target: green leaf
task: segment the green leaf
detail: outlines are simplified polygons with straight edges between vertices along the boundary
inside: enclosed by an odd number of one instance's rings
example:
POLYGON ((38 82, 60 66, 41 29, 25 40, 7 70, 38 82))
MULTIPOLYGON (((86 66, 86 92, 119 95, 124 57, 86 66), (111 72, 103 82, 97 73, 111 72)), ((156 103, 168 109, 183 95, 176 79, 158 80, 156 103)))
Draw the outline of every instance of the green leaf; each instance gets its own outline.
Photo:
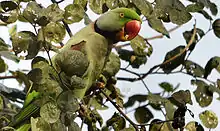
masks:
POLYGON ((0 73, 1 73, 5 72, 8 68, 7 64, 6 64, 2 58, 0 56, 0 73))
POLYGON ((187 129, 189 131, 204 131, 204 127, 203 129, 202 125, 195 121, 190 121, 192 122, 187 123, 185 127, 185 129, 187 129))
POLYGON ((186 91, 181 90, 177 92, 176 92, 171 95, 174 100, 183 105, 190 104, 192 105, 191 95, 189 90, 184 90, 186 91))
POLYGON ((119 57, 123 60, 128 61, 129 63, 132 67, 133 68, 139 68, 139 67, 147 62, 147 57, 145 56, 139 56, 135 55, 134 51, 130 51, 125 49, 118 49, 117 52, 118 50, 119 57))
POLYGON ((0 55, 6 58, 7 59, 11 60, 17 63, 20 61, 19 57, 18 57, 11 52, 9 51, 0 51, 0 55))
POLYGON ((84 24, 87 25, 91 23, 92 21, 89 17, 87 13, 85 13, 84 16, 84 24))
POLYGON ((43 77, 42 70, 39 68, 35 68, 31 70, 28 74, 28 78, 34 83, 36 83, 41 84, 45 82, 44 80, 43 82, 43 77))
POLYGON ((1 8, 0 12, 3 12, 1 11, 6 12, 16 9, 18 6, 15 2, 11 1, 3 1, 1 2, 0 3, 0 8, 1 6, 0 10, 1 8))
POLYGON ((64 124, 63 124, 61 120, 59 120, 57 121, 51 125, 51 130, 54 131, 64 131, 66 128, 64 124))
POLYGON ((106 6, 110 9, 114 9, 118 7, 119 5, 119 0, 106 0, 106 6))
POLYGON ((105 66, 103 70, 103 73, 102 74, 107 78, 111 77, 116 75, 116 74, 120 69, 120 65, 121 65, 119 56, 112 52, 111 51, 109 58, 109 59, 105 66))
POLYGON ((68 126, 68 130, 71 131, 81 131, 81 129, 77 123, 73 121, 74 122, 70 122, 72 123, 68 126))
POLYGON ((55 4, 52 4, 45 9, 44 8, 40 17, 42 17, 42 15, 48 17, 46 18, 53 22, 57 22, 63 20, 64 16, 64 11, 59 8, 58 4, 54 3, 55 4))
POLYGON ((216 99, 219 99, 220 101, 220 89, 216 87, 213 85, 209 85, 209 86, 208 90, 213 93, 215 92, 218 93, 219 97, 216 99))
POLYGON ((62 41, 64 38, 66 34, 66 31, 64 26, 60 23, 56 22, 57 23, 51 22, 49 23, 43 28, 43 32, 45 36, 45 40, 49 42, 53 42, 58 43, 62 42, 62 41))
POLYGON ((214 33, 216 37, 220 38, 220 19, 216 19, 213 23, 212 26, 214 33))
POLYGON ((23 104, 24 108, 26 106, 34 100, 35 100, 35 99, 40 97, 40 93, 35 91, 34 89, 31 93, 28 93, 26 98, 24 102, 24 106, 23 104))
POLYGON ((0 51, 8 51, 8 50, 9 44, 8 46, 2 38, 0 38, 0 51))
POLYGON ((191 81, 192 85, 196 85, 197 87, 197 89, 193 92, 195 96, 196 100, 199 104, 201 107, 206 107, 211 104, 211 103, 213 99, 213 93, 209 91, 209 85, 208 85, 204 82, 200 80, 193 80, 191 81))
POLYGON ((31 126, 30 124, 23 124, 22 126, 15 130, 18 131, 26 131, 30 130, 31 126))
POLYGON ((135 111, 134 115, 137 122, 141 124, 143 124, 149 122, 149 120, 153 118, 153 115, 149 109, 145 107, 138 107, 135 111))
POLYGON ((73 3, 74 4, 79 4, 85 9, 87 5, 88 1, 89 0, 74 0, 73 3))
POLYGON ((17 30, 17 25, 13 25, 11 28, 10 27, 8 31, 10 36, 12 36, 16 34, 17 30))
POLYGON ((202 68, 204 67, 202 67, 196 63, 193 62, 189 60, 186 60, 184 64, 184 66, 187 72, 187 74, 189 74, 196 77, 202 77, 204 74, 205 70, 202 68))
POLYGON ((200 10, 202 11, 197 12, 203 15, 206 19, 211 20, 212 20, 212 17, 204 10, 200 10))
POLYGON ((18 71, 14 72, 10 71, 15 77, 16 75, 16 79, 20 85, 23 84, 24 84, 26 89, 28 90, 29 89, 31 85, 27 75, 25 73, 18 71))
POLYGON ((197 12, 203 10, 204 6, 203 4, 198 2, 199 3, 195 3, 193 4, 187 5, 186 10, 188 12, 197 12))
POLYGON ((99 122, 99 125, 102 126, 103 122, 103 118, 101 116, 97 111, 98 110, 92 110, 91 114, 92 113, 93 120, 94 119, 99 122))
POLYGON ((41 16, 41 14, 44 8, 40 5, 34 1, 30 1, 32 2, 29 2, 23 12, 23 15, 24 19, 31 23, 36 23, 36 22, 41 16))
POLYGON ((63 92, 58 96, 57 101, 58 106, 61 110, 65 112, 69 111, 74 112, 79 109, 79 104, 72 91, 67 91, 63 92))
POLYGON ((155 17, 156 16, 152 16, 148 18, 148 23, 150 26, 152 28, 157 31, 161 33, 167 37, 170 38, 169 32, 167 30, 164 26, 161 20, 155 17))
POLYGON ((136 101, 139 102, 145 102, 147 99, 147 95, 141 95, 140 94, 136 95, 130 96, 128 100, 124 105, 125 108, 130 107, 134 105, 136 101))
POLYGON ((184 10, 180 10, 182 11, 175 9, 171 9, 170 11, 169 9, 169 14, 171 22, 178 25, 181 25, 187 23, 190 19, 191 21, 192 15, 191 14, 184 10))
POLYGON ((150 94, 152 93, 148 94, 147 99, 148 101, 149 99, 149 103, 158 104, 160 105, 165 103, 166 101, 167 103, 167 99, 164 98, 159 95, 161 94, 150 94))
POLYGON ((90 99, 91 105, 91 106, 98 110, 105 110, 109 108, 103 104, 103 99, 99 97, 93 97, 90 99))
POLYGON ((45 121, 44 120, 42 117, 39 117, 35 118, 31 117, 31 130, 34 131, 51 131, 51 129, 50 124, 45 121))
POLYGON ((125 128, 126 124, 126 122, 124 118, 117 113, 113 113, 115 114, 108 120, 107 119, 106 125, 107 123, 107 127, 112 126, 114 130, 121 130, 125 128))
POLYGON ((218 13, 218 8, 216 4, 212 2, 209 2, 209 8, 212 14, 212 15, 216 16, 218 13))
POLYGON ((159 83, 159 86, 167 92, 173 92, 174 90, 174 89, 173 85, 167 82, 161 82, 163 83, 159 83))
POLYGON ((133 127, 130 123, 128 128, 125 128, 120 131, 136 131, 134 127, 133 127))
MULTIPOLYGON (((173 60, 172 61, 167 63, 168 64, 163 64, 161 67, 165 73, 169 73, 180 65, 184 63, 184 59, 186 55, 186 52, 183 53, 183 54, 177 57, 173 60)), ((168 52, 167 53, 165 57, 164 62, 170 59, 180 53, 184 50, 185 46, 179 46, 174 49, 168 52)))
POLYGON ((83 6, 82 6, 79 4, 69 4, 69 5, 65 7, 64 21, 68 24, 71 24, 76 22, 80 22, 84 17, 85 12, 83 6))
POLYGON ((209 110, 205 110, 205 111, 199 114, 199 117, 203 124, 206 128, 216 128, 218 124, 218 117, 213 111, 209 110))
POLYGON ((216 69, 219 73, 220 71, 220 57, 216 56, 214 57, 212 57, 207 63, 205 67, 204 79, 205 78, 207 78, 209 74, 210 74, 213 69, 216 69))
POLYGON ((146 53, 145 50, 147 47, 147 42, 144 38, 139 35, 137 36, 133 39, 132 39, 130 44, 135 54, 140 56, 144 56, 148 53, 146 53))
POLYGON ((132 0, 132 2, 141 12, 144 16, 148 18, 151 14, 153 10, 153 8, 150 2, 149 2, 145 0, 132 0))
POLYGON ((55 102, 47 102, 47 103, 43 105, 40 109, 40 115, 46 122, 51 123, 55 123, 60 118, 60 114, 61 110, 60 110, 55 102))
POLYGON ((166 111, 166 115, 169 120, 172 120, 173 119, 174 113, 176 110, 174 106, 175 105, 170 102, 170 101, 166 101, 164 105, 166 111))
POLYGON ((155 124, 153 124, 162 121, 159 119, 155 119, 153 120, 152 120, 149 127, 149 131, 168 131, 169 129, 167 125, 167 123, 163 123, 155 124))
POLYGON ((95 12, 97 14, 101 14, 105 12, 105 10, 103 10, 103 5, 105 2, 105 0, 89 0, 89 6, 93 12, 95 12))
MULTIPOLYGON (((28 50, 29 51, 32 45, 33 46, 37 45, 37 38, 35 34, 29 31, 22 31, 20 32, 19 32, 12 36, 11 37, 13 49, 16 54, 20 53, 20 52, 28 50)), ((27 54, 26 58, 28 56, 27 54)))

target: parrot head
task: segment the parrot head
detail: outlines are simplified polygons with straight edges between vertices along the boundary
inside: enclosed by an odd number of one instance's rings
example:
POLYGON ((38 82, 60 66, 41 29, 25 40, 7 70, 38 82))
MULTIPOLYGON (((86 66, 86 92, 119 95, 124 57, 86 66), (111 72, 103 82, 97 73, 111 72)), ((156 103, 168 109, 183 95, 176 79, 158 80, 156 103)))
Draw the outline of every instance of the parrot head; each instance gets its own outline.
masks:
POLYGON ((136 12, 131 9, 125 8, 116 8, 118 9, 114 9, 104 14, 96 20, 95 25, 95 30, 99 33, 105 36, 105 37, 109 37, 115 41, 113 42, 123 41, 127 41, 131 40, 138 35, 139 31, 140 31, 141 25, 142 22, 140 17, 136 12))

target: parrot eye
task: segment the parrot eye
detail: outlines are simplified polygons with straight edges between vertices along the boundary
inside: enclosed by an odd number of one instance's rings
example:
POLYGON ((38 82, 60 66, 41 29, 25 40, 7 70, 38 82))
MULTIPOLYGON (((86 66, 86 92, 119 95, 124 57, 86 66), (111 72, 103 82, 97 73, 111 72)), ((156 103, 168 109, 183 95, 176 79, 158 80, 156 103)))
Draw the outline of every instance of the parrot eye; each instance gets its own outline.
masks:
POLYGON ((121 13, 119 14, 122 19, 124 17, 124 13, 121 13))

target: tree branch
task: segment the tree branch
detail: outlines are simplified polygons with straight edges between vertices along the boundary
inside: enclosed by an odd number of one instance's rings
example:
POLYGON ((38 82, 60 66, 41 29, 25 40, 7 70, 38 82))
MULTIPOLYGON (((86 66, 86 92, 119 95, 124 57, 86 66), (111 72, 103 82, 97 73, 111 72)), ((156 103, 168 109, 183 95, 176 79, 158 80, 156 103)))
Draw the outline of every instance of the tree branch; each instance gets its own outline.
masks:
POLYGON ((127 78, 117 77, 118 80, 123 80, 133 82, 137 81, 142 80, 150 74, 157 68, 162 66, 168 63, 169 63, 174 60, 178 57, 180 56, 188 50, 188 49, 192 44, 195 38, 196 34, 196 23, 194 24, 193 35, 192 34, 191 38, 186 47, 181 52, 174 56, 162 63, 154 66, 146 73, 144 73, 141 77, 137 78, 127 78))
POLYGON ((137 124, 136 124, 126 115, 114 101, 101 89, 100 90, 100 91, 107 99, 108 100, 112 103, 112 106, 113 104, 115 108, 119 111, 121 115, 123 115, 124 118, 128 121, 129 121, 130 124, 138 131, 139 128, 138 128, 137 124))

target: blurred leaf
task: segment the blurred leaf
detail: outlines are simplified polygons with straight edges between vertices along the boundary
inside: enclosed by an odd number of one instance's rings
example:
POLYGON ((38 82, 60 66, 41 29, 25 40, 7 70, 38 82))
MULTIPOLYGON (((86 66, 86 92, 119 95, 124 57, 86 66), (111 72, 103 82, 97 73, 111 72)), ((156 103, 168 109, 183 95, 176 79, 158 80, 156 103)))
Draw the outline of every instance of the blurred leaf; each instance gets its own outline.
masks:
POLYGON ((197 123, 199 122, 192 121, 188 123, 187 123, 185 127, 185 129, 187 129, 189 131, 204 131, 204 129, 201 124, 197 123))
POLYGON ((44 8, 40 5, 34 1, 30 1, 32 2, 29 2, 24 10, 22 16, 23 14, 24 19, 31 23, 36 23, 36 22, 41 16, 41 14, 44 8))
POLYGON ((171 9, 170 11, 169 9, 169 14, 171 22, 178 25, 181 25, 187 23, 190 19, 191 21, 192 15, 191 14, 184 10, 180 10, 182 11, 175 9, 171 9))
POLYGON ((204 79, 205 78, 207 78, 209 74, 210 74, 213 69, 216 69, 219 73, 220 71, 220 57, 216 56, 214 57, 212 57, 207 63, 205 67, 204 79))
POLYGON ((139 67, 147 62, 147 57, 145 56, 139 56, 135 55, 134 51, 131 51, 123 49, 118 49, 117 52, 118 50, 119 57, 123 60, 128 61, 130 65, 134 68, 139 68, 139 67))
POLYGON ((134 105, 136 101, 142 103, 140 102, 145 102, 147 99, 147 95, 142 95, 138 94, 136 95, 130 96, 128 100, 124 105, 125 108, 130 107, 134 105))
POLYGON ((167 99, 164 98, 159 95, 161 94, 150 94, 152 93, 148 94, 147 99, 148 101, 149 99, 149 103, 157 104, 161 104, 160 105, 165 103, 166 101, 167 103, 167 99))
POLYGON ((211 20, 212 20, 212 17, 204 10, 200 10, 202 11, 197 12, 203 15, 206 19, 211 20))
POLYGON ((216 19, 213 23, 212 26, 214 33, 216 37, 220 38, 220 19, 216 19))
POLYGON ((50 124, 45 121, 44 120, 42 117, 39 117, 35 118, 31 117, 31 130, 34 131, 51 131, 51 129, 50 124))
POLYGON ((161 20, 155 17, 156 16, 152 16, 148 18, 148 23, 150 26, 152 28, 157 31, 161 33, 167 37, 170 38, 169 32, 167 30, 164 26, 161 20))
POLYGON ((2 58, 0 56, 0 73, 1 73, 5 72, 8 68, 7 64, 6 64, 2 58))
POLYGON ((199 3, 195 3, 193 4, 187 5, 186 10, 188 12, 197 12, 203 10, 204 6, 203 4, 198 2, 199 3))
POLYGON ((68 126, 68 131, 81 131, 81 129, 77 123, 73 121, 74 122, 70 122, 72 123, 68 126))
POLYGON ((0 51, 8 51, 8 50, 9 44, 8 46, 2 38, 0 38, 0 51))
POLYGON ((105 2, 105 0, 89 0, 89 6, 93 12, 95 12, 97 14, 101 14, 105 12, 105 10, 103 10, 103 6, 105 2))
POLYGON ((29 79, 34 83, 36 83, 41 84, 45 82, 42 82, 43 77, 42 70, 39 68, 35 68, 33 69, 27 74, 29 79))
POLYGON ((71 24, 75 22, 80 22, 84 17, 85 12, 83 7, 79 4, 69 4, 69 5, 65 7, 64 21, 68 24, 71 24))
POLYGON ((46 19, 48 19, 53 22, 57 22, 62 20, 64 17, 64 11, 59 8, 58 4, 55 3, 50 5, 45 9, 43 9, 41 16, 42 18, 42 14, 48 18, 46 19))
POLYGON ((216 87, 213 85, 209 85, 209 86, 208 90, 213 93, 216 93, 214 92, 218 93, 219 97, 216 99, 219 99, 220 101, 220 89, 216 87))
POLYGON ((64 39, 66 32, 65 28, 61 23, 55 22, 57 23, 52 22, 48 23, 43 29, 43 32, 45 36, 45 40, 49 42, 53 42, 52 41, 56 43, 58 43, 62 42, 63 38, 64 39))
POLYGON ((0 4, 1 9, 0 12, 4 11, 5 12, 6 12, 16 9, 18 6, 15 2, 11 1, 1 1, 0 4))
POLYGON ((144 16, 148 18, 152 12, 153 10, 153 8, 150 2, 143 0, 132 0, 132 4, 133 2, 134 4, 141 12, 144 16))
POLYGON ((7 59, 11 60, 17 63, 21 60, 15 55, 11 52, 9 51, 0 51, 0 55, 6 58, 7 59))
POLYGON ((164 106, 166 111, 166 115, 169 120, 172 120, 174 117, 173 118, 174 114, 174 113, 176 109, 174 107, 174 103, 173 105, 170 101, 166 101, 168 102, 165 102, 164 106))
POLYGON ((10 36, 12 36, 16 34, 17 30, 17 25, 12 25, 14 26, 10 27, 8 31, 10 36))
POLYGON ((184 64, 184 66, 187 72, 187 74, 189 74, 196 77, 202 77, 204 74, 205 70, 202 68, 204 67, 202 67, 196 63, 193 62, 189 60, 186 60, 184 64))
POLYGON ((193 80, 191 81, 192 85, 196 85, 197 87, 197 89, 193 92, 195 96, 196 100, 199 104, 201 107, 206 107, 211 104, 213 97, 213 93, 209 91, 209 85, 208 85, 204 82, 200 80, 193 80))
POLYGON ((58 107, 64 112, 65 112, 69 111, 74 112, 79 109, 79 104, 77 100, 72 92, 73 91, 67 91, 63 92, 58 96, 57 101, 58 107))
POLYGON ((106 6, 110 9, 114 9, 118 7, 119 5, 119 0, 106 0, 106 6))
POLYGON ((87 25, 91 23, 92 21, 89 17, 87 13, 85 13, 84 16, 84 24, 87 25))
MULTIPOLYGON (((161 67, 165 73, 169 73, 180 65, 184 63, 184 59, 186 55, 186 52, 183 53, 183 54, 177 57, 173 60, 172 61, 162 65, 161 67)), ((165 57, 164 62, 172 58, 183 51, 185 47, 186 46, 179 46, 174 49, 168 52, 167 53, 165 57)))
POLYGON ((16 75, 16 79, 20 85, 23 84, 25 85, 25 90, 28 91, 28 89, 29 89, 31 85, 27 75, 24 73, 20 71, 18 71, 14 72, 10 71, 15 77, 16 75))
POLYGON ((30 124, 23 124, 22 126, 15 130, 18 131, 26 131, 30 130, 31 126, 30 124))
POLYGON ((125 128, 120 131, 135 131, 135 129, 130 123, 128 128, 125 128))
POLYGON ((40 46, 38 42, 37 44, 37 36, 33 33, 29 31, 22 31, 17 33, 11 37, 13 49, 13 51, 17 54, 23 51, 28 51, 28 56, 27 54, 26 59, 30 59, 34 57, 36 54, 37 56, 38 50, 39 52, 40 46))
POLYGON ((205 111, 199 114, 199 117, 203 124, 206 128, 216 128, 218 124, 218 117, 213 111, 209 110, 205 110, 205 111))
POLYGON ((153 118, 154 117, 150 110, 148 108, 144 107, 138 107, 135 111, 134 115, 136 120, 137 120, 137 122, 141 124, 149 122, 149 120, 153 118))
POLYGON ((98 110, 105 110, 109 108, 103 104, 102 98, 98 97, 92 97, 90 100, 90 102, 91 106, 98 110))
POLYGON ((117 113, 113 113, 115 114, 108 120, 107 119, 106 125, 107 123, 107 127, 112 126, 114 130, 121 130, 125 128, 126 124, 126 122, 124 118, 117 113))
POLYGON ((8 98, 9 99, 13 101, 17 99, 25 100, 26 96, 26 94, 24 92, 17 89, 8 87, 0 83, 0 90, 1 94, 2 94, 8 98))
POLYGON ((109 58, 109 59, 106 64, 103 70, 103 73, 102 74, 106 77, 110 77, 115 76, 118 71, 120 70, 120 64, 121 66, 120 61, 120 60, 119 56, 112 52, 111 51, 109 58))
POLYGON ((35 99, 40 97, 40 93, 35 91, 34 89, 32 92, 28 93, 24 102, 23 107, 27 106, 29 104, 34 100, 35 100, 35 99))
POLYGON ((11 1, 3 1, 1 2, 0 3, 0 20, 6 23, 7 24, 13 23, 17 20, 18 16, 18 12, 17 8, 18 6, 15 2, 11 1))
POLYGON ((167 82, 161 82, 163 83, 159 83, 159 86, 165 90, 167 92, 173 92, 174 90, 174 89, 173 85, 167 82))
POLYGON ((59 120, 57 121, 51 125, 51 130, 54 131, 64 131, 66 129, 65 125, 60 121, 62 120, 59 120))
POLYGON ((177 92, 176 92, 171 95, 174 100, 183 105, 189 104, 192 105, 191 95, 189 90, 184 90, 186 91, 181 90, 177 92))
POLYGON ((218 13, 218 8, 216 4, 210 1, 209 4, 209 8, 212 14, 212 15, 216 16, 218 13))
POLYGON ((40 115, 46 122, 51 123, 55 123, 60 117, 60 113, 61 111, 58 107, 55 102, 47 102, 47 103, 43 105, 40 109, 40 115))
POLYGON ((102 126, 103 122, 103 118, 101 116, 97 111, 98 110, 92 110, 91 114, 92 112, 92 118, 99 122, 99 125, 102 126))
POLYGON ((135 54, 139 56, 146 56, 146 54, 145 50, 147 47, 147 42, 142 36, 138 35, 133 39, 132 39, 130 44, 135 54))
POLYGON ((74 4, 79 4, 84 8, 86 8, 88 0, 74 0, 73 3, 74 4))

